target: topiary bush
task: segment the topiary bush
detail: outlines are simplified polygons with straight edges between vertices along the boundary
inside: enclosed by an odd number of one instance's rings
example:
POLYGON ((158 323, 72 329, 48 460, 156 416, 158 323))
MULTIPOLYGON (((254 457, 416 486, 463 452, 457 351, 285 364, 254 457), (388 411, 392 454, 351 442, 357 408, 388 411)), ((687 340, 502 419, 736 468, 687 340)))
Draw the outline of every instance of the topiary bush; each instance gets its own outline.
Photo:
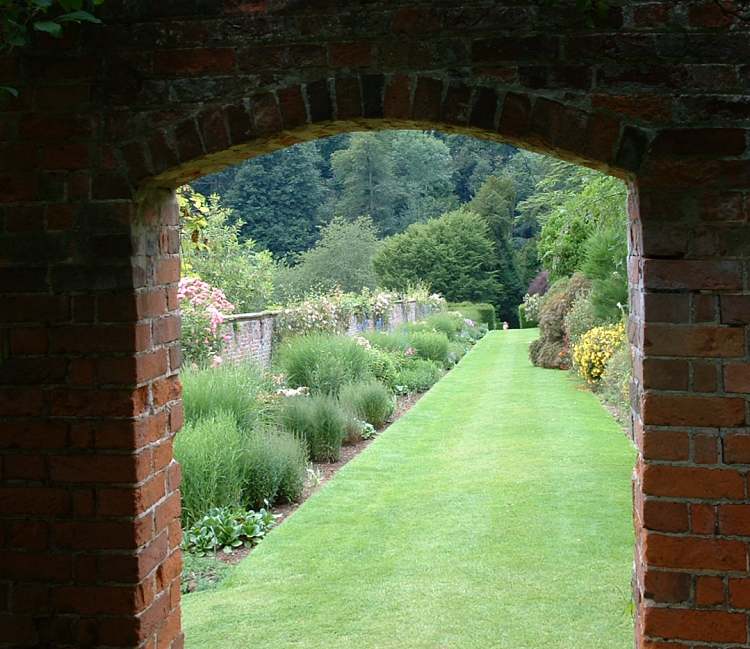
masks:
POLYGON ((280 420, 283 427, 288 431, 300 436, 306 442, 310 457, 315 461, 336 461, 339 457, 342 443, 347 434, 348 417, 335 397, 324 394, 319 394, 308 397, 293 397, 286 399, 282 405, 280 413, 280 420))
POLYGON ((396 389, 399 393, 404 394, 416 392, 424 392, 430 389, 440 378, 442 374, 441 367, 433 361, 418 359, 410 359, 398 372, 396 378, 396 389))
POLYGON ((339 400, 343 407, 348 410, 359 419, 368 423, 376 428, 381 428, 393 413, 395 405, 393 397, 389 389, 377 381, 371 381, 348 384, 342 387, 339 394, 339 400))
POLYGON ((433 361, 442 365, 446 362, 448 354, 448 338, 444 333, 428 331, 417 331, 409 335, 409 342, 415 351, 416 355, 420 358, 433 361))
POLYGON ((284 431, 257 432, 247 438, 243 459, 245 475, 243 490, 243 501, 252 508, 262 507, 267 500, 269 503, 297 501, 302 494, 306 472, 307 448, 300 438, 284 431))
POLYGON ((597 383, 601 378, 608 362, 616 350, 625 343, 625 331, 624 324, 620 323, 615 325, 607 325, 595 327, 584 334, 573 348, 573 360, 579 374, 590 384, 597 383))
POLYGON ((371 361, 367 350, 350 337, 324 334, 311 334, 290 339, 281 346, 278 353, 278 363, 286 375, 288 384, 294 388, 305 386, 309 388, 312 393, 337 394, 341 386, 347 383, 362 380, 371 376, 371 361))
POLYGON ((532 363, 537 366, 558 369, 565 369, 570 366, 569 351, 565 330, 564 320, 576 297, 582 292, 590 288, 590 282, 582 274, 575 274, 571 277, 563 279, 555 283, 545 296, 540 307, 539 327, 540 331, 540 337, 530 345, 529 352, 532 363))

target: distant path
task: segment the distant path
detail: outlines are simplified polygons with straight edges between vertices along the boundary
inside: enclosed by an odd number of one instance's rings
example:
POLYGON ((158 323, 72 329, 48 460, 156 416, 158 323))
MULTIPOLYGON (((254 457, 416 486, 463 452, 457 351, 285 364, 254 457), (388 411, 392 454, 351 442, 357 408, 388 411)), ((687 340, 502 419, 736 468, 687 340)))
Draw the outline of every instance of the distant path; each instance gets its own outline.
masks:
POLYGON ((629 478, 635 452, 596 398, 565 372, 532 368, 525 352, 535 331, 492 332, 449 374, 408 412, 262 543, 219 590, 189 595, 183 599, 183 622, 189 649, 301 648, 306 649, 575 649, 586 648, 629 649, 632 645, 632 624, 628 609, 632 556, 632 538, 629 478))

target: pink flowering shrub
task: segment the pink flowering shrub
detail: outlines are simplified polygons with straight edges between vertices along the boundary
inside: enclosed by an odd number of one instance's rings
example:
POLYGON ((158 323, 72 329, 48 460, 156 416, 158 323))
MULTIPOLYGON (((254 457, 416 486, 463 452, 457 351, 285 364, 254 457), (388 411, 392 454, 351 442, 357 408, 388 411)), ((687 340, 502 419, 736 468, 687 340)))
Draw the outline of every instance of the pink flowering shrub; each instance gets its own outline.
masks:
POLYGON ((233 312, 235 307, 226 297, 223 291, 197 278, 189 277, 179 280, 178 295, 182 319, 181 343, 184 357, 187 362, 202 365, 210 364, 214 366, 221 364, 220 353, 225 342, 220 332, 221 326, 225 322, 225 317, 233 312))

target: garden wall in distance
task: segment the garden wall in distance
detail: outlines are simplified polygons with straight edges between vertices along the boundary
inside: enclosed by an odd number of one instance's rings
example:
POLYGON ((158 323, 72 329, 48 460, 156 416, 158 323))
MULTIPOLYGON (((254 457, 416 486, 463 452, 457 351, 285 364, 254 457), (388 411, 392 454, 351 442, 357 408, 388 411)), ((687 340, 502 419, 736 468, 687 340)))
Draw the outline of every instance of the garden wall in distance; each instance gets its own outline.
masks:
MULTIPOLYGON (((263 367, 269 367, 273 349, 274 329, 277 311, 264 311, 259 313, 240 314, 228 317, 224 331, 229 337, 221 357, 226 361, 233 362, 255 361, 263 367)), ((391 331, 406 322, 415 322, 424 318, 430 313, 432 307, 412 301, 396 302, 392 305, 387 320, 376 320, 352 316, 346 334, 353 336, 365 331, 384 330, 391 331)))

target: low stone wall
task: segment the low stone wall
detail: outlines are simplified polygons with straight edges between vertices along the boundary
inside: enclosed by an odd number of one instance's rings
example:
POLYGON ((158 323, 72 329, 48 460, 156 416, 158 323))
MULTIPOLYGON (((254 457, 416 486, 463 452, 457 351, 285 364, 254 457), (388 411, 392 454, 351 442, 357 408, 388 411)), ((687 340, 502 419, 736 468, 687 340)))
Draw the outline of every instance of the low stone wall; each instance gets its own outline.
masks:
MULTIPOLYGON (((267 368, 270 364, 274 339, 274 328, 277 312, 265 311, 260 313, 240 314, 228 317, 223 332, 228 337, 222 355, 225 362, 253 361, 267 368)), ((431 311, 431 307, 413 302, 396 302, 392 306, 387 320, 380 319, 376 320, 351 317, 346 334, 353 336, 364 332, 381 330, 390 331, 407 322, 414 322, 424 319, 431 311)))

